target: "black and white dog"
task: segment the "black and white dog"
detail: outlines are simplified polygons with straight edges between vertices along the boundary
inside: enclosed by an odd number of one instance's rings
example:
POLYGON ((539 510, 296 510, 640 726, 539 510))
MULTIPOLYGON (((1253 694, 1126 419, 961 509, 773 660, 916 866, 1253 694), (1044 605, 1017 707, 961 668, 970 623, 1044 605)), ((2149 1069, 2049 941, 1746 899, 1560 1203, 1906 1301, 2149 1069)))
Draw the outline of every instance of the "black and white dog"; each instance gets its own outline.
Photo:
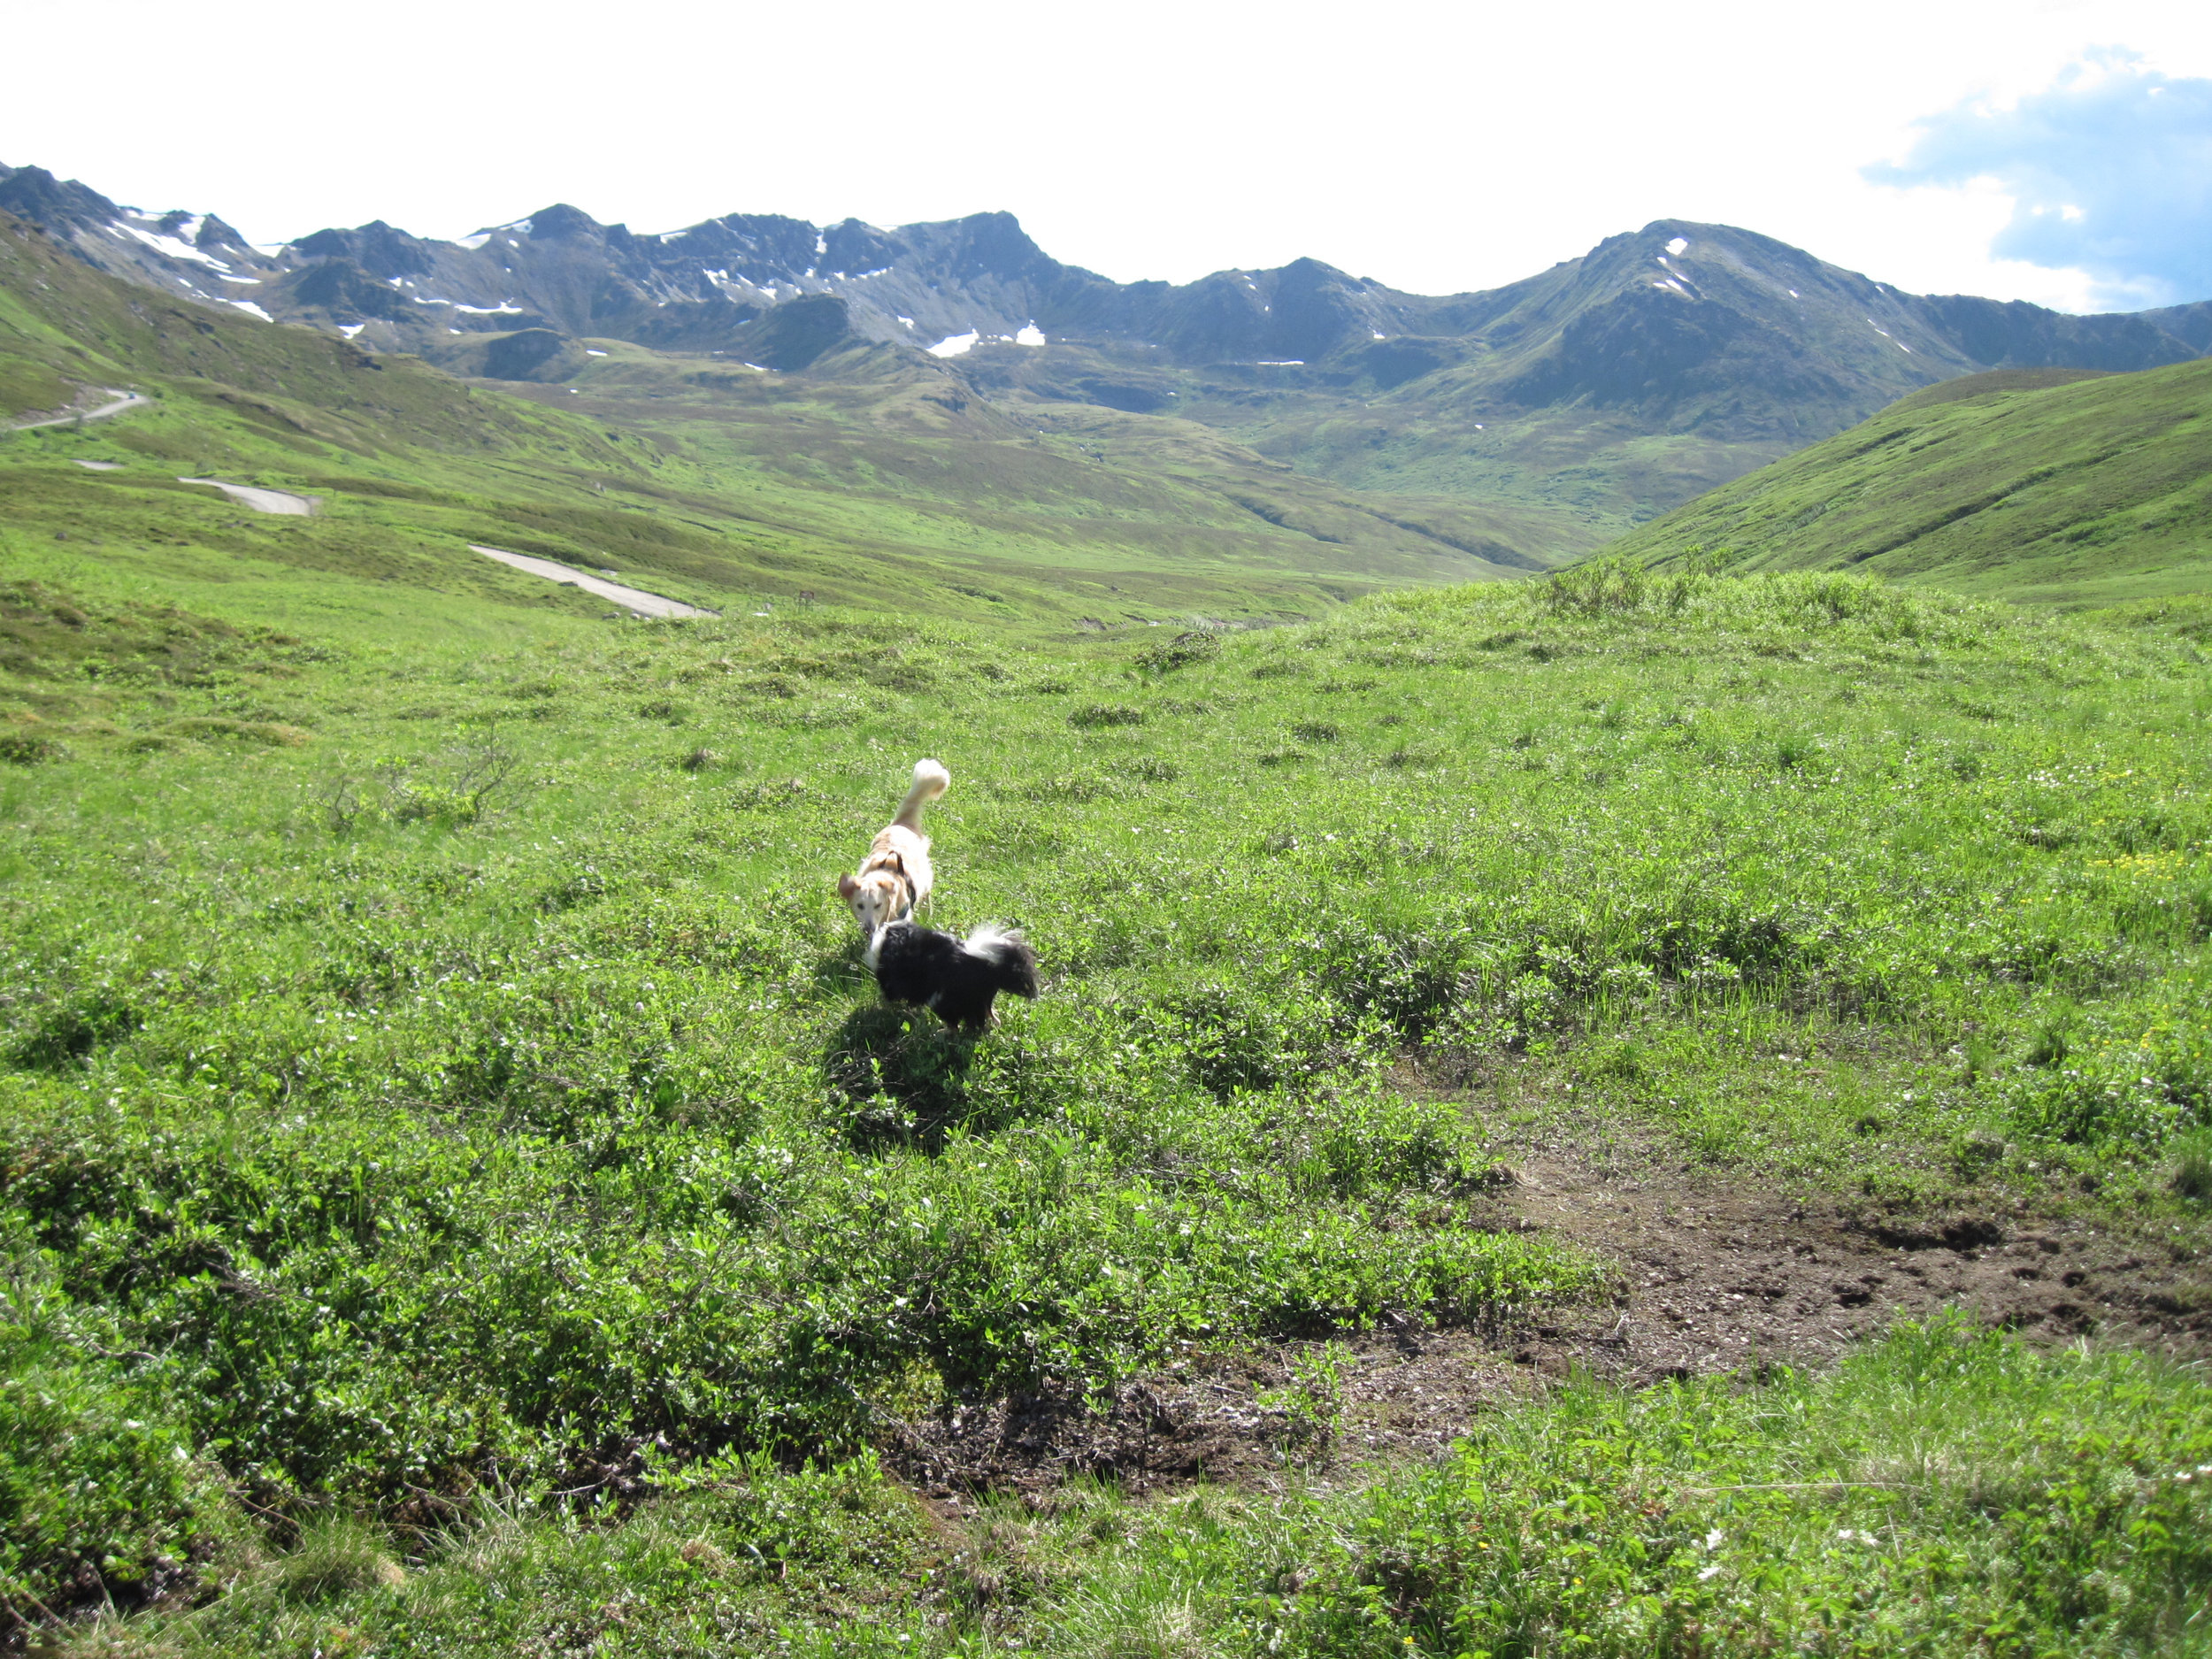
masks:
POLYGON ((978 927, 964 941, 902 919, 877 928, 864 956, 886 999, 920 1005, 934 1011, 949 1025, 981 1028, 991 1021, 995 995, 1002 990, 1032 1000, 1040 991, 1035 955, 1018 931, 978 927))

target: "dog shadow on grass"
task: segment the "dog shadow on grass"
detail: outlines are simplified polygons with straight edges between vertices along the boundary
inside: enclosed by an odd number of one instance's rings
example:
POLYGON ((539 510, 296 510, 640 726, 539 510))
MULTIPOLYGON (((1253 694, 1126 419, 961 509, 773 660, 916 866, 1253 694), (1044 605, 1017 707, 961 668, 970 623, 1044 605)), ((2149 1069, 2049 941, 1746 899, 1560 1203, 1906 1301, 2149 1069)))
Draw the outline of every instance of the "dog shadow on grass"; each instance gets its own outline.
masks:
POLYGON ((965 1079, 978 1042, 978 1033, 956 1032, 926 1010, 882 1002, 857 1008, 843 1021, 824 1053, 824 1078, 831 1110, 841 1119, 847 1141, 857 1150, 877 1152, 906 1146, 933 1155, 941 1150, 948 1131, 968 1122, 974 1112, 965 1079))

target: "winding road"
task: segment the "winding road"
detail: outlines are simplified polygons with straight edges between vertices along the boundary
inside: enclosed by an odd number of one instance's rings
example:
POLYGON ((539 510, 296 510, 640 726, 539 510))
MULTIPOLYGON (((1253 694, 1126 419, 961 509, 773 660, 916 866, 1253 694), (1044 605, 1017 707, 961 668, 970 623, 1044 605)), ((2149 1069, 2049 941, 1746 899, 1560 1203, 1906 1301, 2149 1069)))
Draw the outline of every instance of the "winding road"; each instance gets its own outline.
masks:
POLYGON ((239 485, 206 478, 179 477, 178 481, 216 488, 235 501, 264 513, 301 516, 311 515, 317 509, 317 502, 312 498, 264 488, 239 485))
POLYGON ((145 396, 116 388, 99 388, 113 400, 96 408, 45 419, 15 424, 10 429, 22 431, 64 426, 109 418, 135 407, 150 405, 152 400, 145 396))
MULTIPOLYGON (((557 562, 472 542, 471 549, 517 570, 594 594, 645 617, 674 618, 715 617, 720 613, 598 577, 557 562)), ((178 482, 214 488, 242 504, 265 514, 311 516, 319 505, 315 498, 265 488, 235 484, 215 479, 180 476, 178 482)), ((118 388, 101 388, 111 400, 96 408, 47 419, 17 424, 11 430, 33 430, 109 418, 152 403, 146 396, 118 388)), ((117 464, 81 460, 77 464, 92 470, 115 470, 117 464)))
POLYGON ((711 617, 718 613, 600 578, 553 561, 479 544, 468 544, 471 549, 519 571, 565 584, 572 585, 622 605, 638 614, 664 618, 711 617))

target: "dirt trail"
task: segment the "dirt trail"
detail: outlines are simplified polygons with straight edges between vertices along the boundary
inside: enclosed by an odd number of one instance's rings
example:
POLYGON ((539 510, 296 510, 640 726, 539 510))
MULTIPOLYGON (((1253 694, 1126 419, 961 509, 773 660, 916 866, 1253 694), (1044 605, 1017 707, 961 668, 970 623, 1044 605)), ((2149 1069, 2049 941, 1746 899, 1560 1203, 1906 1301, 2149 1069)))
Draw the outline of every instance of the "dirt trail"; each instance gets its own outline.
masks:
POLYGON ((238 485, 208 478, 181 477, 177 481, 215 488, 234 500, 261 512, 283 515, 309 516, 316 511, 319 503, 314 498, 264 488, 238 485))
POLYGON ((98 394, 112 400, 92 409, 71 411, 56 417, 14 424, 10 429, 21 431, 35 430, 111 418, 134 408, 150 405, 152 400, 142 395, 117 388, 92 388, 98 394))
MULTIPOLYGON (((2212 1354, 2212 1263, 2192 1247, 2113 1232, 2106 1223, 1990 1211, 1886 1220, 1684 1169, 1601 1170, 1554 1148, 1524 1156, 1509 1182, 1479 1201, 1471 1219, 1489 1228, 1548 1232, 1616 1265, 1612 1294, 1505 1333, 1426 1330, 1409 1321, 1354 1339, 1342 1382, 1342 1419, 1324 1465, 1438 1455, 1484 1410, 1578 1368, 1632 1385, 1776 1363, 1819 1370, 1853 1343, 1950 1308, 2039 1340, 2092 1336, 2196 1357, 2212 1354)), ((1206 1479, 1264 1486, 1315 1450, 1287 1448, 1288 1420, 1279 1397, 1297 1348, 1202 1357, 1128 1386, 1103 1416, 1062 1399, 968 1402, 897 1433, 888 1455, 931 1499, 956 1508, 984 1489, 1041 1492, 1073 1473, 1113 1474, 1131 1491, 1206 1479)))
POLYGON ((557 562, 479 544, 470 544, 471 549, 516 569, 565 585, 572 585, 616 603, 639 614, 663 618, 711 617, 718 613, 601 578, 557 562))

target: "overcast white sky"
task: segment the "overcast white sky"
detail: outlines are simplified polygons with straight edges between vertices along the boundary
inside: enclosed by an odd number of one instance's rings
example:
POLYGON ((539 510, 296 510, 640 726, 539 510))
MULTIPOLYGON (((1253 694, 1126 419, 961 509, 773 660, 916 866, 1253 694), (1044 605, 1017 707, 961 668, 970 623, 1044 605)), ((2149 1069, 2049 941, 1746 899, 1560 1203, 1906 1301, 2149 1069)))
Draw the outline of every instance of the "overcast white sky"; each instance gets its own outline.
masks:
POLYGON ((964 0, 932 4, 494 4, 471 0, 396 8, 133 0, 0 0, 0 35, 17 69, 0 113, 0 163, 43 165, 138 207, 217 212, 263 243, 380 217, 419 234, 449 237, 560 201, 653 232, 735 210, 895 224, 1005 208, 1054 256, 1125 280, 1277 265, 1306 254, 1416 292, 1495 287, 1663 216, 1726 222, 1764 232, 1908 289, 2027 298, 2072 308, 2205 297, 2185 253, 2085 238, 2109 219, 2180 227, 2178 242, 2212 248, 2205 211, 2212 104, 2212 4, 2158 0, 1863 0, 1854 6, 1714 4, 1232 4, 1182 0, 1051 7, 964 0), (2026 110, 2047 156, 2110 141, 2112 154, 2078 178, 2007 162, 2026 110), (2113 121, 2112 81, 2167 124, 2113 121), (2022 231, 2037 205, 2083 244, 2022 231), (2099 103, 2074 66, 2101 50, 2099 103))

